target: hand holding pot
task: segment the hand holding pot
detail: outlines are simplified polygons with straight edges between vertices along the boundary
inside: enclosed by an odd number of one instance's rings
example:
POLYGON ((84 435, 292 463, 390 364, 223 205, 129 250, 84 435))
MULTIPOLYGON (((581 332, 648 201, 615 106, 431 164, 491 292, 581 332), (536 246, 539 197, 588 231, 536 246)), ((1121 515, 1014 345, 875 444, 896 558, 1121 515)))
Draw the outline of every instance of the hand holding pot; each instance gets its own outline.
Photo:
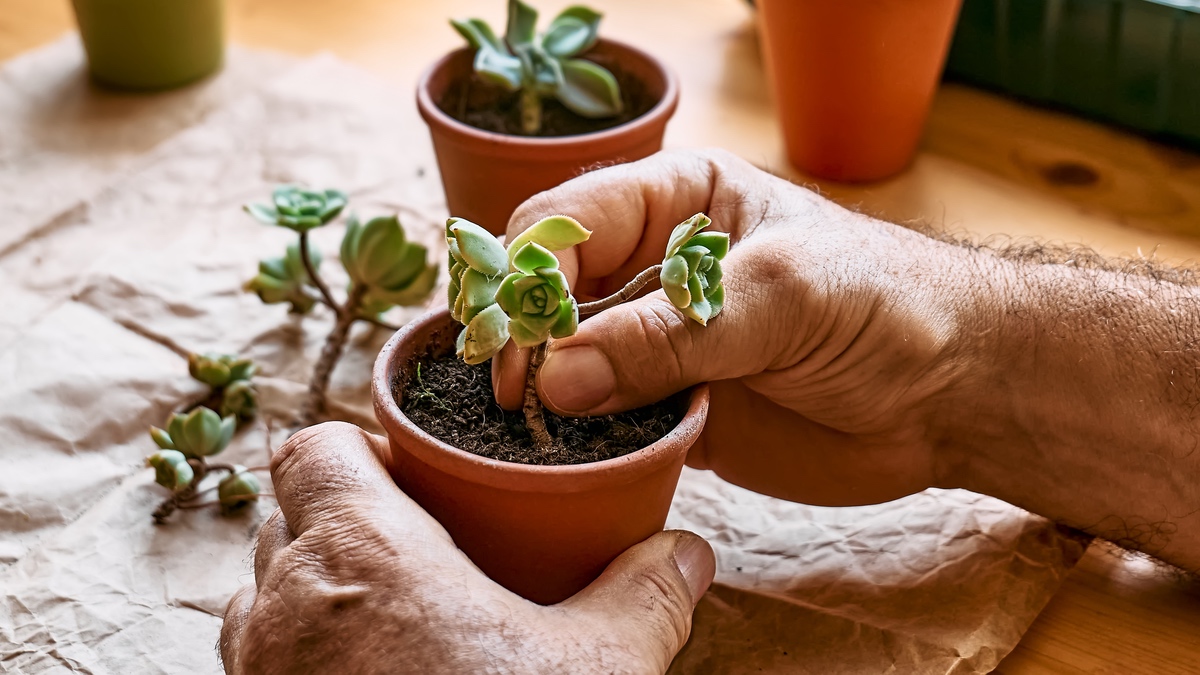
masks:
MULTIPOLYGON (((906 229, 848 212, 812 192, 771 176, 726 152, 661 153, 647 160, 592 172, 530 199, 512 217, 508 237, 544 216, 561 213, 575 217, 595 232, 588 242, 559 254, 562 269, 580 298, 606 295, 660 259, 672 227, 699 210, 710 214, 714 229, 730 232, 734 245, 724 262, 725 311, 705 328, 687 319, 658 291, 585 320, 573 337, 552 341, 537 383, 543 402, 558 413, 580 415, 606 414, 650 403, 698 382, 712 381, 712 400, 707 427, 689 455, 689 465, 712 469, 728 481, 777 497, 828 505, 872 503, 896 498, 936 484, 937 458, 929 429, 940 400, 951 393, 955 372, 950 327, 957 321, 957 297, 929 281, 941 261, 937 252, 955 248, 906 229)), ((510 347, 492 363, 497 400, 506 407, 520 407, 525 355, 510 347)))
MULTIPOLYGON (((708 421, 687 462, 763 494, 815 504, 846 505, 888 501, 928 487, 960 487, 987 494, 1194 571, 1200 571, 1200 453, 1195 453, 1197 394, 1180 395, 1179 374, 1199 370, 1200 286, 1192 269, 1173 270, 1147 259, 1109 260, 1088 249, 1037 244, 993 247, 920 232, 847 211, 807 190, 766 174, 724 152, 670 153, 585 175, 527 201, 511 219, 509 235, 549 214, 573 215, 594 232, 586 243, 557 255, 576 295, 603 295, 659 260, 672 227, 701 209, 734 241, 723 261, 724 311, 704 328, 684 317, 660 291, 583 320, 575 336, 551 341, 537 384, 546 405, 565 414, 605 414, 655 401, 698 382, 711 381, 708 421)), ((502 406, 519 405, 523 355, 512 349, 493 362, 493 383, 502 406)))
POLYGON ((227 674, 262 673, 387 672, 456 673, 493 671, 518 672, 663 672, 689 635, 693 606, 711 582, 716 567, 711 548, 696 535, 675 531, 658 534, 618 557, 597 581, 575 596, 555 606, 540 606, 517 596, 488 579, 458 550, 443 528, 396 487, 386 469, 387 441, 348 424, 326 423, 300 431, 272 459, 272 476, 281 508, 260 529, 255 557, 255 584, 240 589, 227 608, 220 646, 227 674))

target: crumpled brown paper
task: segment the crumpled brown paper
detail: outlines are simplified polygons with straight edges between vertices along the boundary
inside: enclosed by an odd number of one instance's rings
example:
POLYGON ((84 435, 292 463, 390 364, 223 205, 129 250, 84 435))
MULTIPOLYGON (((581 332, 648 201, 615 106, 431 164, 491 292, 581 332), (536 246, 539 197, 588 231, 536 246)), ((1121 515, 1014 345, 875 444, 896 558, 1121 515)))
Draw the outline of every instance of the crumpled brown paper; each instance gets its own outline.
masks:
MULTIPOLYGON (((69 38, 8 63, 0 74, 0 294, 0 466, 0 666, 18 672, 147 673, 218 673, 214 648, 225 601, 240 584, 249 582, 252 541, 271 503, 231 520, 208 510, 177 514, 166 527, 153 526, 149 514, 163 495, 140 462, 153 449, 145 428, 200 391, 178 356, 152 338, 163 335, 191 349, 242 352, 262 364, 263 408, 270 414, 294 410, 330 319, 325 313, 301 320, 240 291, 259 258, 280 254, 291 233, 253 223, 237 207, 283 181, 346 188, 355 210, 367 216, 399 208, 412 236, 440 254, 443 205, 425 129, 396 124, 395 109, 410 105, 410 91, 390 89, 328 56, 302 61, 235 49, 223 75, 194 87, 153 97, 110 94, 87 85, 77 39, 69 38)), ((890 504, 852 509, 823 509, 781 502, 732 487, 704 472, 686 471, 669 522, 707 536, 718 552, 718 581, 697 610, 692 639, 673 665, 673 672, 904 673, 986 673, 1012 648, 1083 550, 1083 544, 1044 520, 989 498, 958 491, 930 491, 890 504)), ((335 374, 331 395, 338 416, 372 427, 367 373, 386 334, 362 327, 335 374)), ((266 463, 268 442, 261 424, 240 435, 223 458, 249 465, 266 463)), ((341 227, 317 231, 315 243, 333 259, 341 227)), ((415 317, 416 309, 394 312, 395 323, 415 317)))

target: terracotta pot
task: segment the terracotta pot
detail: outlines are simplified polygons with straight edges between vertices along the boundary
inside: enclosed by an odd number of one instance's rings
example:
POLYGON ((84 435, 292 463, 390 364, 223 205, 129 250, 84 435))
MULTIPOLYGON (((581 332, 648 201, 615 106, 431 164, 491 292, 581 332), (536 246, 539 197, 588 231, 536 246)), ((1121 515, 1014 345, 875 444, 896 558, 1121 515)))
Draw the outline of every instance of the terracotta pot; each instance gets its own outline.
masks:
POLYGON ((560 466, 531 466, 484 458, 442 443, 415 425, 401 411, 396 399, 402 399, 409 371, 423 355, 451 353, 460 326, 443 310, 428 314, 406 325, 387 342, 375 362, 372 385, 375 411, 391 442, 393 476, 398 485, 442 524, 462 550, 493 580, 536 603, 552 604, 572 596, 596 578, 613 559, 629 547, 662 530, 686 454, 704 426, 709 400, 707 384, 692 389, 684 418, 674 430, 651 446, 622 457, 588 464, 560 466))
POLYGON ((185 84, 211 74, 221 67, 224 55, 224 0, 73 0, 77 20, 92 74, 98 82, 122 88, 139 89, 162 89, 185 84))
POLYGON ((659 60, 640 50, 614 41, 602 40, 583 56, 608 60, 644 84, 647 95, 659 100, 648 112, 624 124, 598 132, 562 137, 525 137, 489 132, 458 121, 438 107, 449 87, 470 75, 474 51, 465 48, 451 53, 436 63, 422 76, 417 89, 417 105, 431 132, 450 214, 476 222, 496 235, 503 234, 513 211, 528 198, 576 176, 594 166, 627 162, 645 158, 661 149, 666 124, 676 109, 680 89, 675 77, 659 60))
POLYGON ((914 156, 944 62, 961 0, 758 0, 760 33, 790 161, 801 170, 819 177, 849 181, 875 180, 897 173, 907 166, 914 156))

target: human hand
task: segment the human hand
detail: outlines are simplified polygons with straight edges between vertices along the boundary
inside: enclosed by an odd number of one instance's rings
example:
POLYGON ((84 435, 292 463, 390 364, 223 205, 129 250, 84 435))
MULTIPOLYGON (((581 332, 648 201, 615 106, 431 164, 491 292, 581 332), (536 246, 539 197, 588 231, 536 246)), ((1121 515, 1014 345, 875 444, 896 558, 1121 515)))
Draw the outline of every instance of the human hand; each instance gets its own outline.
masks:
MULTIPOLYGON (((538 392, 545 404, 560 414, 601 415, 648 404, 696 383, 712 381, 712 401, 706 428, 687 459, 690 466, 712 469, 726 480, 768 495, 815 504, 842 505, 884 502, 939 483, 938 406, 954 393, 963 366, 955 359, 957 325, 966 320, 966 295, 944 281, 965 264, 961 249, 840 208, 812 192, 772 176, 725 152, 671 152, 586 174, 527 201, 510 220, 509 238, 546 215, 570 214, 595 232, 589 241, 557 255, 580 301, 610 294, 643 269, 660 262, 671 228, 700 210, 712 217, 712 229, 730 232, 735 245, 723 262, 726 309, 705 327, 688 320, 658 291, 584 320, 573 337, 552 341, 538 376, 538 392)), ((520 408, 527 355, 509 345, 493 362, 493 383, 498 402, 508 409, 520 408)))
POLYGON ((394 484, 385 467, 388 441, 344 423, 326 423, 297 432, 272 459, 272 476, 280 508, 260 529, 255 557, 255 583, 236 592, 226 611, 219 648, 228 675, 267 673, 348 673, 589 672, 662 673, 689 636, 693 607, 712 581, 716 565, 711 548, 696 535, 678 531, 659 533, 618 557, 593 584, 561 604, 545 607, 525 600, 492 582, 459 551, 445 530, 394 484))

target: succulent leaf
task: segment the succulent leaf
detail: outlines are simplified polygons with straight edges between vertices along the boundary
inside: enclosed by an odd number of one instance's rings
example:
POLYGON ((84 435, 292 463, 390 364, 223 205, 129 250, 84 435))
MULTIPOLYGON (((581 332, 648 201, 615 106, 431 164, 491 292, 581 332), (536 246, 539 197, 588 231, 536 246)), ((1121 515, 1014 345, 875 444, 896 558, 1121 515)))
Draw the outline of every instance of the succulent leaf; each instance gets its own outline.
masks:
POLYGON ((591 231, 587 230, 576 219, 563 215, 556 215, 542 219, 515 237, 507 246, 510 268, 514 257, 522 250, 527 243, 536 243, 550 252, 568 249, 586 241, 590 238, 591 231))
POLYGON ((168 422, 167 431, 174 448, 188 457, 202 457, 217 454, 227 447, 236 428, 236 419, 231 416, 222 417, 209 408, 200 406, 185 414, 173 414, 168 422))
POLYGON ((543 47, 551 54, 560 58, 572 57, 589 49, 594 45, 598 37, 598 26, 602 15, 587 7, 573 6, 566 9, 553 19, 543 37, 543 47))
POLYGON ((175 448, 174 444, 169 434, 163 429, 152 426, 150 428, 150 435, 158 447, 165 450, 174 450, 175 448))
POLYGON ((452 249, 465 265, 487 276, 493 277, 505 273, 507 266, 507 253, 496 237, 480 226, 460 218, 450 218, 447 223, 447 239, 453 239, 454 245, 452 249))
POLYGON ((155 469, 155 482, 172 491, 179 491, 189 487, 195 476, 193 468, 188 464, 187 459, 180 451, 165 449, 148 456, 146 460, 146 465, 155 469))
POLYGON ((485 361, 497 353, 509 341, 509 319, 498 305, 493 304, 477 314, 468 324, 458 338, 458 354, 466 363, 474 365, 485 361))
POLYGON ((538 13, 534 8, 520 0, 509 0, 508 6, 507 23, 505 39, 509 46, 514 50, 531 45, 536 37, 536 24, 538 13))
MULTIPOLYGON (((288 246, 284 257, 264 260, 259 263, 259 273, 244 285, 244 290, 256 293, 265 304, 289 303, 289 312, 303 314, 311 310, 316 301, 303 289, 312 282, 301 260, 298 246, 293 243, 288 246)), ((314 248, 310 247, 309 258, 314 270, 318 270, 321 263, 321 256, 314 248)))
POLYGON ((257 500, 262 490, 261 483, 257 477, 243 466, 234 464, 234 471, 221 480, 218 485, 218 498, 224 510, 231 511, 257 500))
POLYGON ((592 118, 610 117, 620 114, 624 107, 618 83, 612 73, 593 62, 581 59, 566 59, 561 62, 563 77, 562 82, 556 92, 557 99, 571 111, 583 117, 592 118))
POLYGON ((659 279, 667 298, 685 315, 703 325, 720 313, 724 303, 724 291, 720 261, 729 251, 729 234, 719 232, 699 232, 711 223, 708 217, 701 213, 695 215, 675 228, 670 236, 659 279))

